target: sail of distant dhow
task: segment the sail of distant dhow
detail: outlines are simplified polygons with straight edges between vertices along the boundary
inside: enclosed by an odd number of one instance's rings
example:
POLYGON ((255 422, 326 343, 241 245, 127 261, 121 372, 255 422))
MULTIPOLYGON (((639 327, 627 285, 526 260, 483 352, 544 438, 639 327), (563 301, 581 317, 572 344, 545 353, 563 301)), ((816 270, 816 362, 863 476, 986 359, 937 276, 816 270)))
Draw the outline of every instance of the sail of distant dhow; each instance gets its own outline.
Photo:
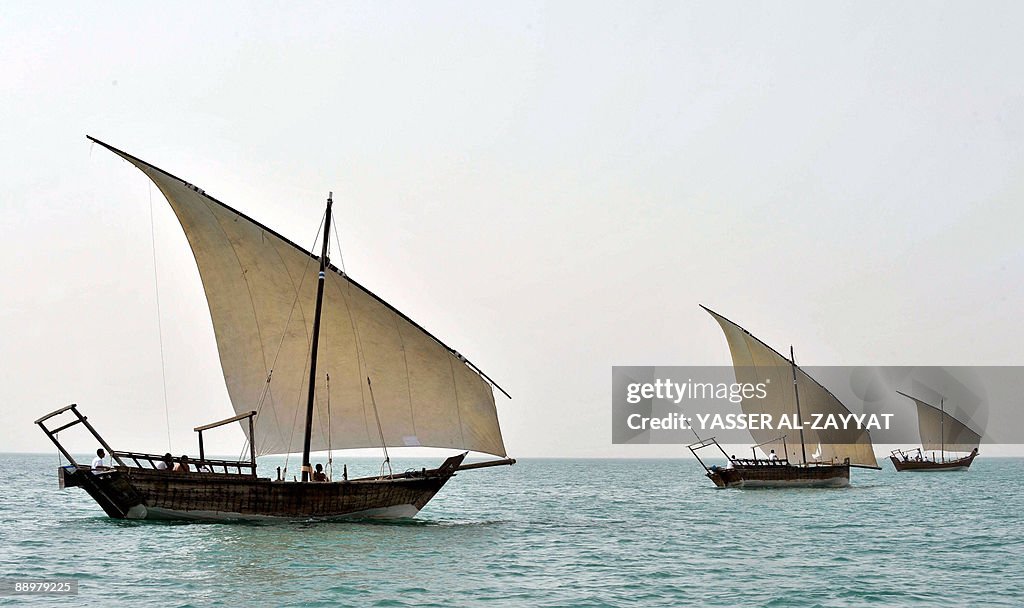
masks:
POLYGON ((967 471, 976 457, 982 436, 946 411, 944 400, 940 399, 940 405, 937 407, 910 395, 897 391, 901 395, 910 399, 916 404, 921 447, 911 450, 893 450, 889 458, 897 471, 967 471), (946 452, 967 454, 947 459, 946 452))
POLYGON ((184 467, 187 473, 172 475, 162 455, 112 451, 74 405, 56 410, 36 421, 72 464, 61 469, 62 484, 83 486, 112 517, 216 519, 262 517, 405 517, 413 515, 459 470, 514 463, 506 454, 496 410, 493 387, 508 395, 466 358, 332 264, 327 259, 332 201, 329 196, 323 227, 323 247, 320 257, 205 193, 203 189, 92 137, 88 138, 130 162, 152 180, 170 204, 185 233, 197 263, 212 318, 222 369, 235 416, 215 424, 198 427, 200 459, 184 467), (295 483, 256 477, 256 455, 303 453, 302 480, 312 478, 309 451, 399 446, 450 448, 499 456, 499 460, 463 465, 465 451, 434 469, 325 483, 295 483), (118 464, 101 472, 76 463, 55 438, 58 430, 83 423, 118 464), (250 447, 250 461, 224 461, 205 458, 201 431, 239 421, 250 447), (46 427, 47 420, 63 414, 75 418, 58 429, 46 427))
POLYGON ((786 417, 797 421, 797 431, 781 435, 778 430, 756 428, 748 429, 756 444, 751 459, 740 459, 727 454, 712 437, 688 446, 704 467, 707 475, 719 487, 839 487, 849 485, 850 466, 879 469, 873 450, 869 432, 863 429, 823 428, 802 424, 814 415, 837 417, 851 412, 833 394, 796 365, 792 357, 788 359, 735 323, 713 311, 702 306, 721 325, 730 349, 737 383, 764 384, 777 388, 770 389, 764 398, 742 398, 741 405, 744 415, 767 414, 776 420, 786 417), (728 467, 707 466, 696 452, 711 445, 717 445, 729 462, 728 467), (756 449, 761 449, 765 457, 758 457, 756 449))

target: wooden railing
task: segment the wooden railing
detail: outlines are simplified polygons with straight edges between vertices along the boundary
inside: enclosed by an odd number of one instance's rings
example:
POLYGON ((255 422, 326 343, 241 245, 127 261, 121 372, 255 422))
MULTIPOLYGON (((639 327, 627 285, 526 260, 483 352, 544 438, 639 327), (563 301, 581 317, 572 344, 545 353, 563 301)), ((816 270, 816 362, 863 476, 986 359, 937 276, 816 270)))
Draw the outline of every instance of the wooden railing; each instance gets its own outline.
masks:
POLYGON ((757 458, 749 459, 731 459, 731 462, 736 465, 747 466, 788 466, 790 463, 788 459, 761 459, 757 458))
MULTIPOLYGON (((255 464, 250 461, 212 459, 203 457, 203 459, 189 462, 189 470, 193 472, 206 472, 222 474, 241 474, 255 476, 255 464), (201 466, 207 467, 207 471, 202 471, 201 466)), ((164 455, 122 451, 116 451, 111 453, 128 468, 132 466, 126 462, 131 461, 137 468, 150 469, 157 469, 158 463, 163 462, 165 457, 164 455)), ((178 463, 177 459, 172 460, 171 467, 178 463)))

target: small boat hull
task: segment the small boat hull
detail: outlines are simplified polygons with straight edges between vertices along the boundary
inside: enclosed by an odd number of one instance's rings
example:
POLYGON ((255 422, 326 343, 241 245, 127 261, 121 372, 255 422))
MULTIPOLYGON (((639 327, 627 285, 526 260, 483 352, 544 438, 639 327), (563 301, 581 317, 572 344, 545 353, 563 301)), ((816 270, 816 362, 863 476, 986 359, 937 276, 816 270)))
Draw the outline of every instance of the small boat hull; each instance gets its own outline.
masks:
POLYGON ((272 481, 268 478, 214 473, 182 473, 120 466, 110 471, 94 472, 85 467, 61 467, 61 487, 82 487, 110 517, 121 519, 164 519, 209 521, 307 519, 404 519, 414 517, 456 472, 465 455, 450 457, 440 468, 388 477, 378 477, 325 483, 272 481))
POLYGON ((801 466, 784 463, 776 464, 744 464, 727 468, 713 467, 706 475, 720 488, 741 488, 745 489, 764 488, 835 488, 849 486, 850 472, 850 465, 815 465, 801 466))
POLYGON ((941 462, 925 460, 918 461, 909 459, 904 460, 893 455, 889 457, 897 472, 909 471, 922 472, 967 471, 978 454, 977 449, 969 455, 959 459, 941 462))

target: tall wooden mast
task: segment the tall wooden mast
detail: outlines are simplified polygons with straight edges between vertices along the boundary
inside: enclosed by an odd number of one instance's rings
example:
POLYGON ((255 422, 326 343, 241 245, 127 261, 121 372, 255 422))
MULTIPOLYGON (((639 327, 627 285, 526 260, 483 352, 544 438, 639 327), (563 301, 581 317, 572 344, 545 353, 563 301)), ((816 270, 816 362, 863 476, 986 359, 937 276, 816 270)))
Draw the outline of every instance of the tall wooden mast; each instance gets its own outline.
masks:
POLYGON ((793 379, 793 385, 796 405, 797 421, 799 428, 800 441, 801 445, 802 461, 805 465, 807 463, 805 441, 803 427, 803 423, 801 415, 798 389, 797 384, 797 375, 793 345, 791 345, 791 360, 793 379))
POLYGON ((940 457, 944 463, 944 416, 944 397, 940 401, 940 410, 941 414, 940 421, 940 457))
POLYGON ((328 263, 327 257, 331 222, 331 213, 333 193, 329 193, 324 223, 324 232, 318 280, 310 360, 310 372, 308 386, 308 399, 305 423, 302 466, 302 482, 309 481, 312 471, 310 460, 311 437, 315 396, 317 358, 325 279, 325 273, 328 263))

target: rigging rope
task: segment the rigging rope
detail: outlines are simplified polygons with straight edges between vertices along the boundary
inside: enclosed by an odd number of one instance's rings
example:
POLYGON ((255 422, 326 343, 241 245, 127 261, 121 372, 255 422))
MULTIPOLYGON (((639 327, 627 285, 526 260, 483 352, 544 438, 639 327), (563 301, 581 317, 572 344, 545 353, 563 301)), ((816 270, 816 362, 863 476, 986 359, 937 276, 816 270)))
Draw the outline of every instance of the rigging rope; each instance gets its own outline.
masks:
POLYGON ((149 200, 151 227, 151 236, 155 292, 161 367, 161 371, 163 390, 163 396, 165 411, 165 421, 168 445, 168 452, 172 452, 169 416, 169 408, 167 395, 166 372, 163 337, 162 336, 162 316, 160 306, 160 298, 157 265, 157 257, 155 239, 155 228, 154 209, 152 197, 152 183, 150 180, 148 189, 149 195, 149 200))
POLYGON ((383 431, 373 393, 372 384, 369 377, 367 377, 367 381, 373 407, 380 435, 381 443, 384 453, 385 459, 381 466, 381 476, 383 476, 385 467, 387 467, 390 476, 393 476, 393 471, 391 467, 390 460, 387 449, 383 431))
MULTIPOLYGON (((271 376, 275 367, 285 340, 288 334, 287 329, 290 325, 305 279, 308 273, 309 264, 315 258, 311 255, 306 261, 291 307, 288 318, 285 324, 281 337, 268 373, 268 377, 264 388, 264 392, 259 401, 257 407, 257 417, 261 411, 266 397, 269 394, 271 398, 271 406, 273 409, 273 396, 269 392, 271 376)), ((313 240, 313 248, 315 249, 316 241, 324 224, 325 215, 321 220, 313 240)), ((290 446, 291 437, 289 437, 289 448, 290 446)))
POLYGON ((334 230, 334 234, 337 246, 338 256, 339 262, 339 266, 343 274, 347 276, 347 272, 344 263, 342 250, 340 242, 340 233, 336 225, 335 216, 332 215, 332 226, 334 230))
POLYGON ((327 435, 328 441, 328 459, 329 479, 333 481, 333 465, 332 438, 333 429, 331 423, 330 381, 330 377, 328 372, 326 376, 327 404, 328 424, 328 431, 327 435))
MULTIPOLYGON (((351 298, 352 282, 347 279, 347 272, 344 263, 340 239, 340 232, 337 227, 334 216, 331 217, 338 250, 339 267, 346 279, 344 283, 345 289, 343 293, 346 305, 346 309, 355 339, 357 362, 361 371, 367 369, 359 331, 358 325, 352 313, 349 303, 351 298)), ((385 459, 381 466, 381 476, 387 467, 389 475, 393 475, 390 460, 385 441, 381 422, 374 398, 370 379, 367 375, 368 385, 385 459)), ((360 395, 363 401, 363 409, 365 417, 365 394, 361 391, 360 395)), ((330 417, 330 408, 327 413, 330 417)))
MULTIPOLYGON (((296 400, 296 407, 293 416, 293 420, 289 437, 288 444, 287 444, 290 450, 292 440, 294 437, 296 427, 298 423, 298 416, 301 406, 302 394, 301 396, 301 388, 299 394, 296 400)), ((291 452, 289 451, 286 455, 284 469, 286 473, 287 468, 290 458, 291 452)), ((306 372, 309 364, 309 357, 307 357, 303 369, 303 376, 306 372)))
MULTIPOLYGON (((343 296, 346 307, 346 311, 355 340, 357 363, 360 375, 367 369, 364 353, 361 344, 361 339, 358 325, 352 313, 350 302, 352 298, 352 281, 346 279, 343 283, 344 287, 344 291, 339 291, 343 296)), ((360 395, 364 417, 364 425, 366 426, 367 438, 369 438, 370 431, 366 419, 366 413, 365 392, 360 391, 360 395)), ((378 416, 378 428, 382 436, 382 445, 383 443, 383 435, 378 416)), ((341 258, 340 243, 339 241, 339 258, 341 258)), ((343 272, 344 271, 343 260, 341 260, 343 272)), ((375 414, 376 412, 376 407, 374 402, 375 414)), ((371 390, 371 400, 372 398, 372 388, 371 390)))

